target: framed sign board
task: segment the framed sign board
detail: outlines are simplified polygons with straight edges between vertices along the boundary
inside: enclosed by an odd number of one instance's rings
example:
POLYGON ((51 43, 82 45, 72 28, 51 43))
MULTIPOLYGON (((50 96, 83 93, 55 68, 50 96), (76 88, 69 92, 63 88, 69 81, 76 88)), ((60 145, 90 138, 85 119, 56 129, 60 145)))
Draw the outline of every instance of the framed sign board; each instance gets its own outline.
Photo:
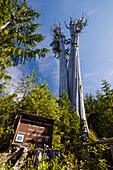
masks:
POLYGON ((53 130, 54 120, 52 119, 42 117, 34 115, 23 113, 22 113, 19 120, 18 124, 13 140, 13 144, 15 145, 19 145, 30 146, 32 144, 36 144, 38 146, 43 147, 44 144, 49 145, 47 146, 52 147, 52 140, 53 130))

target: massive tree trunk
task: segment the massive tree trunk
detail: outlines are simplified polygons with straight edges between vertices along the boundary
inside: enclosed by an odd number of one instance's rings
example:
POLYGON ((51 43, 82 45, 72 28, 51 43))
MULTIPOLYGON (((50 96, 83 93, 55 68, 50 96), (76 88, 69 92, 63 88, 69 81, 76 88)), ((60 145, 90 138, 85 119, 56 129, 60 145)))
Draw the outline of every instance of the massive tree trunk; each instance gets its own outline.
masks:
MULTIPOLYGON (((79 34, 85 26, 87 24, 87 20, 84 21, 85 16, 84 16, 79 20, 78 21, 70 19, 70 23, 68 28, 67 24, 66 27, 69 29, 70 33, 71 40, 70 47, 70 53, 69 57, 68 70, 67 69, 67 65, 65 55, 65 47, 64 45, 66 41, 65 37, 62 32, 60 23, 59 28, 56 24, 54 31, 55 35, 55 42, 58 48, 59 49, 55 51, 58 53, 59 59, 59 96, 63 95, 64 91, 68 93, 69 98, 71 102, 71 106, 70 109, 73 108, 74 108, 78 115, 80 119, 80 120, 84 120, 85 124, 85 131, 89 132, 89 131, 86 118, 84 105, 84 101, 82 89, 81 76, 80 70, 79 53, 79 34)), ((64 23, 66 24, 66 22, 64 23)))
POLYGON ((71 103, 71 108, 75 108, 75 110, 77 113, 80 119, 80 120, 84 120, 85 124, 85 131, 89 132, 86 116, 85 114, 84 101, 82 89, 81 75, 80 70, 79 53, 79 33, 76 31, 79 29, 77 23, 72 20, 72 18, 71 17, 70 23, 70 27, 69 27, 71 39, 71 46, 69 62, 68 69, 68 80, 69 88, 69 96, 71 103))
POLYGON ((63 95, 64 91, 67 92, 67 64, 65 58, 65 50, 63 36, 61 29, 61 23, 59 26, 59 45, 60 49, 59 60, 59 69, 60 71, 59 72, 60 76, 59 74, 60 79, 59 88, 59 96, 62 95, 63 95))

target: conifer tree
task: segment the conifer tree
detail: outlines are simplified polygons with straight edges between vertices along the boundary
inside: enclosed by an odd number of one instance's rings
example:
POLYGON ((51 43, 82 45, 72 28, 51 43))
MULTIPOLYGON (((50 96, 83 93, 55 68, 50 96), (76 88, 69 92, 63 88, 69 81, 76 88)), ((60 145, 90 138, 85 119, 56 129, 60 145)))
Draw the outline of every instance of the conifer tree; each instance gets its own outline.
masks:
POLYGON ((11 77, 6 74, 6 68, 11 66, 15 66, 19 64, 25 64, 27 60, 35 59, 38 54, 39 58, 44 57, 49 51, 48 49, 44 48, 41 49, 37 47, 39 43, 44 40, 45 37, 40 33, 35 32, 40 25, 37 21, 40 15, 41 14, 37 12, 27 5, 27 0, 20 0, 22 1, 14 0, 1 0, 0 3, 0 81, 2 78, 6 79, 11 77))
POLYGON ((85 107, 88 121, 89 127, 93 129, 93 130, 97 135, 98 138, 102 138, 103 137, 108 138, 113 137, 113 130, 112 126, 113 122, 113 90, 111 89, 110 88, 110 84, 105 80, 103 80, 102 83, 102 92, 104 93, 97 92, 97 96, 95 97, 92 96, 87 94, 87 96, 85 100, 85 107))

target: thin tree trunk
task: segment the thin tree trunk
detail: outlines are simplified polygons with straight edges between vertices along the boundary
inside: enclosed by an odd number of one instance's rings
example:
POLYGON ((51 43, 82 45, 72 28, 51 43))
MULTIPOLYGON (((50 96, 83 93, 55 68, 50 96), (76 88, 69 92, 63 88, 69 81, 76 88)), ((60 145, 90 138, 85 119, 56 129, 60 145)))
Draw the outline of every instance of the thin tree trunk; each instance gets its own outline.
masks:
POLYGON ((75 93, 74 89, 75 79, 76 70, 75 72, 75 56, 76 52, 75 43, 75 32, 72 19, 71 17, 70 23, 70 27, 69 27, 71 39, 71 45, 70 54, 68 68, 68 88, 69 88, 68 90, 69 94, 69 98, 71 102, 71 108, 74 108, 75 106, 75 93))
POLYGON ((59 36, 60 34, 59 38, 60 52, 59 66, 60 70, 60 76, 59 74, 60 78, 59 91, 59 95, 63 95, 64 91, 67 92, 67 64, 65 58, 65 50, 63 37, 61 29, 61 23, 59 26, 59 36))
POLYGON ((82 87, 81 74, 80 68, 79 53, 79 47, 78 49, 79 41, 79 35, 77 35, 77 49, 78 47, 77 54, 77 61, 78 65, 77 63, 78 67, 78 86, 79 100, 79 112, 80 120, 84 120, 85 122, 84 121, 85 125, 85 129, 89 134, 89 130, 86 117, 84 103, 83 91, 82 87))

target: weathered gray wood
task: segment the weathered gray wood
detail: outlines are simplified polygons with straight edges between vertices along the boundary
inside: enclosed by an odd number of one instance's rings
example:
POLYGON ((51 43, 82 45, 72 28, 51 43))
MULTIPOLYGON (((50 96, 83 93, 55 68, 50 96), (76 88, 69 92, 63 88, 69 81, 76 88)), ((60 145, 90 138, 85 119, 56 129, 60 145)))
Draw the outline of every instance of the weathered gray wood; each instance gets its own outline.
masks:
POLYGON ((75 108, 75 110, 77 113, 80 119, 85 121, 85 132, 86 130, 89 134, 89 130, 85 113, 84 102, 83 94, 82 89, 81 75, 80 70, 79 53, 79 34, 81 30, 79 27, 80 25, 79 26, 78 22, 72 20, 72 17, 70 20, 69 28, 66 24, 66 27, 70 30, 71 42, 71 47, 69 60, 68 69, 68 88, 69 96, 71 103, 71 108, 75 108))
POLYGON ((74 88, 75 84, 75 73, 76 75, 75 68, 75 55, 76 57, 75 53, 76 55, 75 40, 75 25, 73 25, 73 22, 71 17, 70 19, 70 23, 68 29, 70 30, 71 44, 70 54, 69 58, 68 71, 68 88, 69 98, 71 102, 71 108, 74 108, 75 106, 75 92, 74 88))
POLYGON ((68 93, 69 98, 71 102, 71 106, 70 109, 73 108, 74 108, 78 115, 80 119, 80 120, 84 120, 85 124, 85 135, 87 131, 89 134, 89 131, 86 117, 85 113, 84 102, 82 87, 81 76, 80 70, 79 53, 79 34, 85 26, 87 23, 87 19, 86 21, 85 16, 82 17, 82 18, 77 21, 78 20, 73 20, 71 16, 69 25, 68 27, 65 21, 65 24, 67 29, 69 29, 70 33, 71 40, 70 47, 70 52, 68 66, 68 70, 67 68, 67 64, 65 58, 65 50, 64 41, 65 39, 61 29, 61 23, 58 27, 58 25, 55 25, 54 30, 54 35, 56 44, 58 44, 57 47, 60 47, 55 51, 58 53, 59 59, 59 97, 61 94, 62 96, 64 91, 68 93), (85 22, 84 20, 85 18, 85 22))
POLYGON ((24 149, 22 155, 17 161, 13 167, 14 170, 18 170, 24 168, 22 167, 26 167, 25 166, 28 161, 27 159, 28 155, 28 147, 24 147, 24 149))
POLYGON ((85 142, 84 146, 88 146, 93 145, 100 144, 113 143, 113 138, 108 138, 106 139, 98 140, 94 142, 86 143, 85 142))
POLYGON ((15 159, 15 161, 17 156, 21 156, 22 153, 24 149, 23 147, 21 147, 17 148, 17 149, 8 159, 6 163, 7 164, 11 163, 9 162, 12 161, 14 159, 15 159))
MULTIPOLYGON (((29 148, 24 146, 22 147, 15 147, 16 151, 13 153, 8 153, 4 155, 3 160, 1 157, 0 162, 0 166, 1 164, 4 170, 5 165, 10 163, 10 160, 13 164, 13 167, 11 167, 15 170, 25 169, 23 168, 27 165, 28 161, 28 152, 29 148), (4 161, 5 159, 5 163, 4 161)), ((36 153, 34 155, 34 159, 32 163, 31 161, 32 167, 36 167, 35 166, 38 160, 38 169, 40 169, 40 164, 42 163, 43 159, 44 158, 49 160, 53 159, 57 156, 60 157, 60 151, 50 148, 38 148, 36 153)), ((1 169, 1 165, 0 167, 1 169)))
POLYGON ((90 146, 98 144, 110 144, 110 147, 112 159, 113 162, 113 138, 108 138, 106 139, 98 140, 94 142, 86 143, 83 145, 86 146, 86 153, 87 151, 87 147, 90 146))
POLYGON ((59 61, 59 75, 60 79, 59 83, 60 81, 59 86, 59 95, 63 95, 64 92, 63 91, 67 92, 67 64, 65 58, 65 50, 63 36, 61 28, 61 24, 59 24, 59 44, 60 48, 59 61))
POLYGON ((79 53, 79 47, 78 49, 79 45, 79 35, 77 35, 77 39, 76 42, 77 48, 76 46, 77 50, 77 59, 78 73, 78 87, 79 101, 78 99, 79 103, 78 105, 79 109, 79 112, 80 120, 84 120, 85 122, 85 131, 89 133, 89 130, 87 121, 85 111, 84 102, 83 91, 82 86, 81 73, 80 68, 79 53))

